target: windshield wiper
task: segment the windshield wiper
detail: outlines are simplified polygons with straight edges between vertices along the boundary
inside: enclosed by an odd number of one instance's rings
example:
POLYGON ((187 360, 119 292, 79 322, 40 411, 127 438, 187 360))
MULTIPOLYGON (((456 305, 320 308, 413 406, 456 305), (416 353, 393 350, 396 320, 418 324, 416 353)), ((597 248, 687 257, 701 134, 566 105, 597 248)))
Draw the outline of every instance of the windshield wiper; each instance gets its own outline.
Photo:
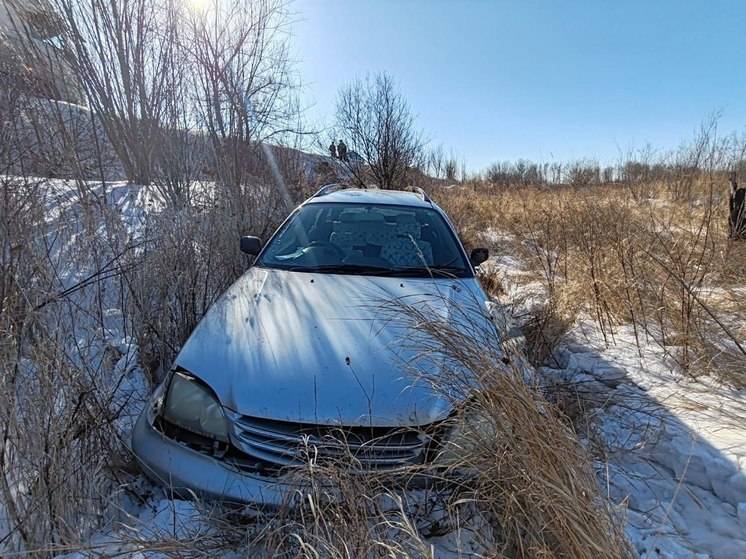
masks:
POLYGON ((322 273, 360 275, 370 275, 386 277, 429 277, 433 276, 444 277, 458 277, 462 275, 467 271, 459 267, 402 267, 394 268, 382 266, 363 265, 353 264, 333 264, 329 265, 307 265, 283 266, 280 268, 289 271, 294 271, 312 273, 322 273))
POLYGON ((371 275, 389 275, 392 269, 387 267, 365 265, 345 264, 332 264, 334 265, 298 266, 290 266, 282 269, 293 271, 299 271, 313 273, 333 273, 348 274, 371 275))
POLYGON ((432 276, 449 277, 458 277, 466 272, 465 269, 458 267, 449 267, 405 267, 392 269, 390 275, 402 277, 428 277, 432 276))

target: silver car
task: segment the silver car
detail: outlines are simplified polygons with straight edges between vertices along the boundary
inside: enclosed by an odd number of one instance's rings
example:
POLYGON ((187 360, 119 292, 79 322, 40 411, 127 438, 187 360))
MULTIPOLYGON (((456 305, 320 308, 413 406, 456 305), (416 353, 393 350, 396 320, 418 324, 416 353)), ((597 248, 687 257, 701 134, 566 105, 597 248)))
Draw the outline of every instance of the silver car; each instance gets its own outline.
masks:
POLYGON ((486 249, 475 249, 468 258, 445 213, 420 190, 411 192, 347 188, 331 184, 303 203, 284 222, 263 249, 256 237, 242 237, 241 250, 256 257, 253 266, 209 309, 180 352, 169 375, 156 390, 133 431, 132 448, 145 473, 181 494, 194 494, 211 499, 274 506, 284 503, 290 470, 301 462, 300 445, 313 445, 319 456, 334 456, 340 448, 328 442, 330 433, 343 433, 347 446, 365 469, 394 469, 428 461, 437 425, 450 415, 454 403, 406 373, 400 333, 380 311, 382 303, 448 290, 450 300, 477 308, 480 320, 486 318, 486 298, 475 276, 474 267, 488 258, 486 249))

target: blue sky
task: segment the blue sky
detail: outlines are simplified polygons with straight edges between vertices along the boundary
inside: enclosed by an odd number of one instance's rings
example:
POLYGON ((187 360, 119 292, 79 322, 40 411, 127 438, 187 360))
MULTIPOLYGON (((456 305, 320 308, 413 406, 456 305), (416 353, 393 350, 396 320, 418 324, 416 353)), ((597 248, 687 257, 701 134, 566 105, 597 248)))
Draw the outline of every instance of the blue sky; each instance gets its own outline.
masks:
POLYGON ((303 99, 310 122, 331 122, 338 89, 356 77, 385 70, 395 77, 432 145, 451 147, 473 172, 497 160, 524 158, 544 161, 589 157, 612 163, 623 152, 650 144, 660 150, 672 149, 691 136, 702 120, 719 110, 721 131, 746 131, 746 2, 692 1, 501 1, 471 0, 449 2, 442 0, 297 0, 292 4, 294 57, 304 86, 303 99))

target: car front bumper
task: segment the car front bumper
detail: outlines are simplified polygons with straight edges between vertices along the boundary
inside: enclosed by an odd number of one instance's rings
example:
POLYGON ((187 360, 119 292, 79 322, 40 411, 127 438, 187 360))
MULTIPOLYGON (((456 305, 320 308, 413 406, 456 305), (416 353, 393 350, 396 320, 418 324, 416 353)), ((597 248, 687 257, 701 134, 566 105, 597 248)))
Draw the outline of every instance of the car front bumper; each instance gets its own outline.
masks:
POLYGON ((238 504, 249 504, 264 508, 277 508, 289 502, 288 495, 295 487, 283 481, 281 477, 265 477, 249 474, 219 460, 201 453, 167 437, 154 428, 146 412, 141 415, 137 422, 132 435, 132 450, 146 475, 183 498, 200 498, 238 504))

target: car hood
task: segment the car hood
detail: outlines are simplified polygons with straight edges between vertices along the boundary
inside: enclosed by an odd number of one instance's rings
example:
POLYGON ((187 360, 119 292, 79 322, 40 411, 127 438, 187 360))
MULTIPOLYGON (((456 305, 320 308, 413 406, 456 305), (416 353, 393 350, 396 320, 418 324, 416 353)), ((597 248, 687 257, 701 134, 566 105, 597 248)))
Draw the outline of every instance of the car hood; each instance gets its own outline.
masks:
MULTIPOLYGON (((400 278, 294 272, 274 269, 252 268, 231 286, 227 292, 210 308, 177 357, 176 365, 195 375, 213 389, 224 406, 240 414, 279 420, 323 424, 392 426, 423 425, 446 417, 452 409, 448 398, 434 391, 428 381, 412 372, 409 365, 417 353, 411 342, 418 334, 391 317, 398 299, 430 305, 442 318, 471 307, 476 320, 486 321, 485 297, 475 278, 452 279, 400 278)), ((430 359, 427 373, 437 373, 438 362, 430 359)))

